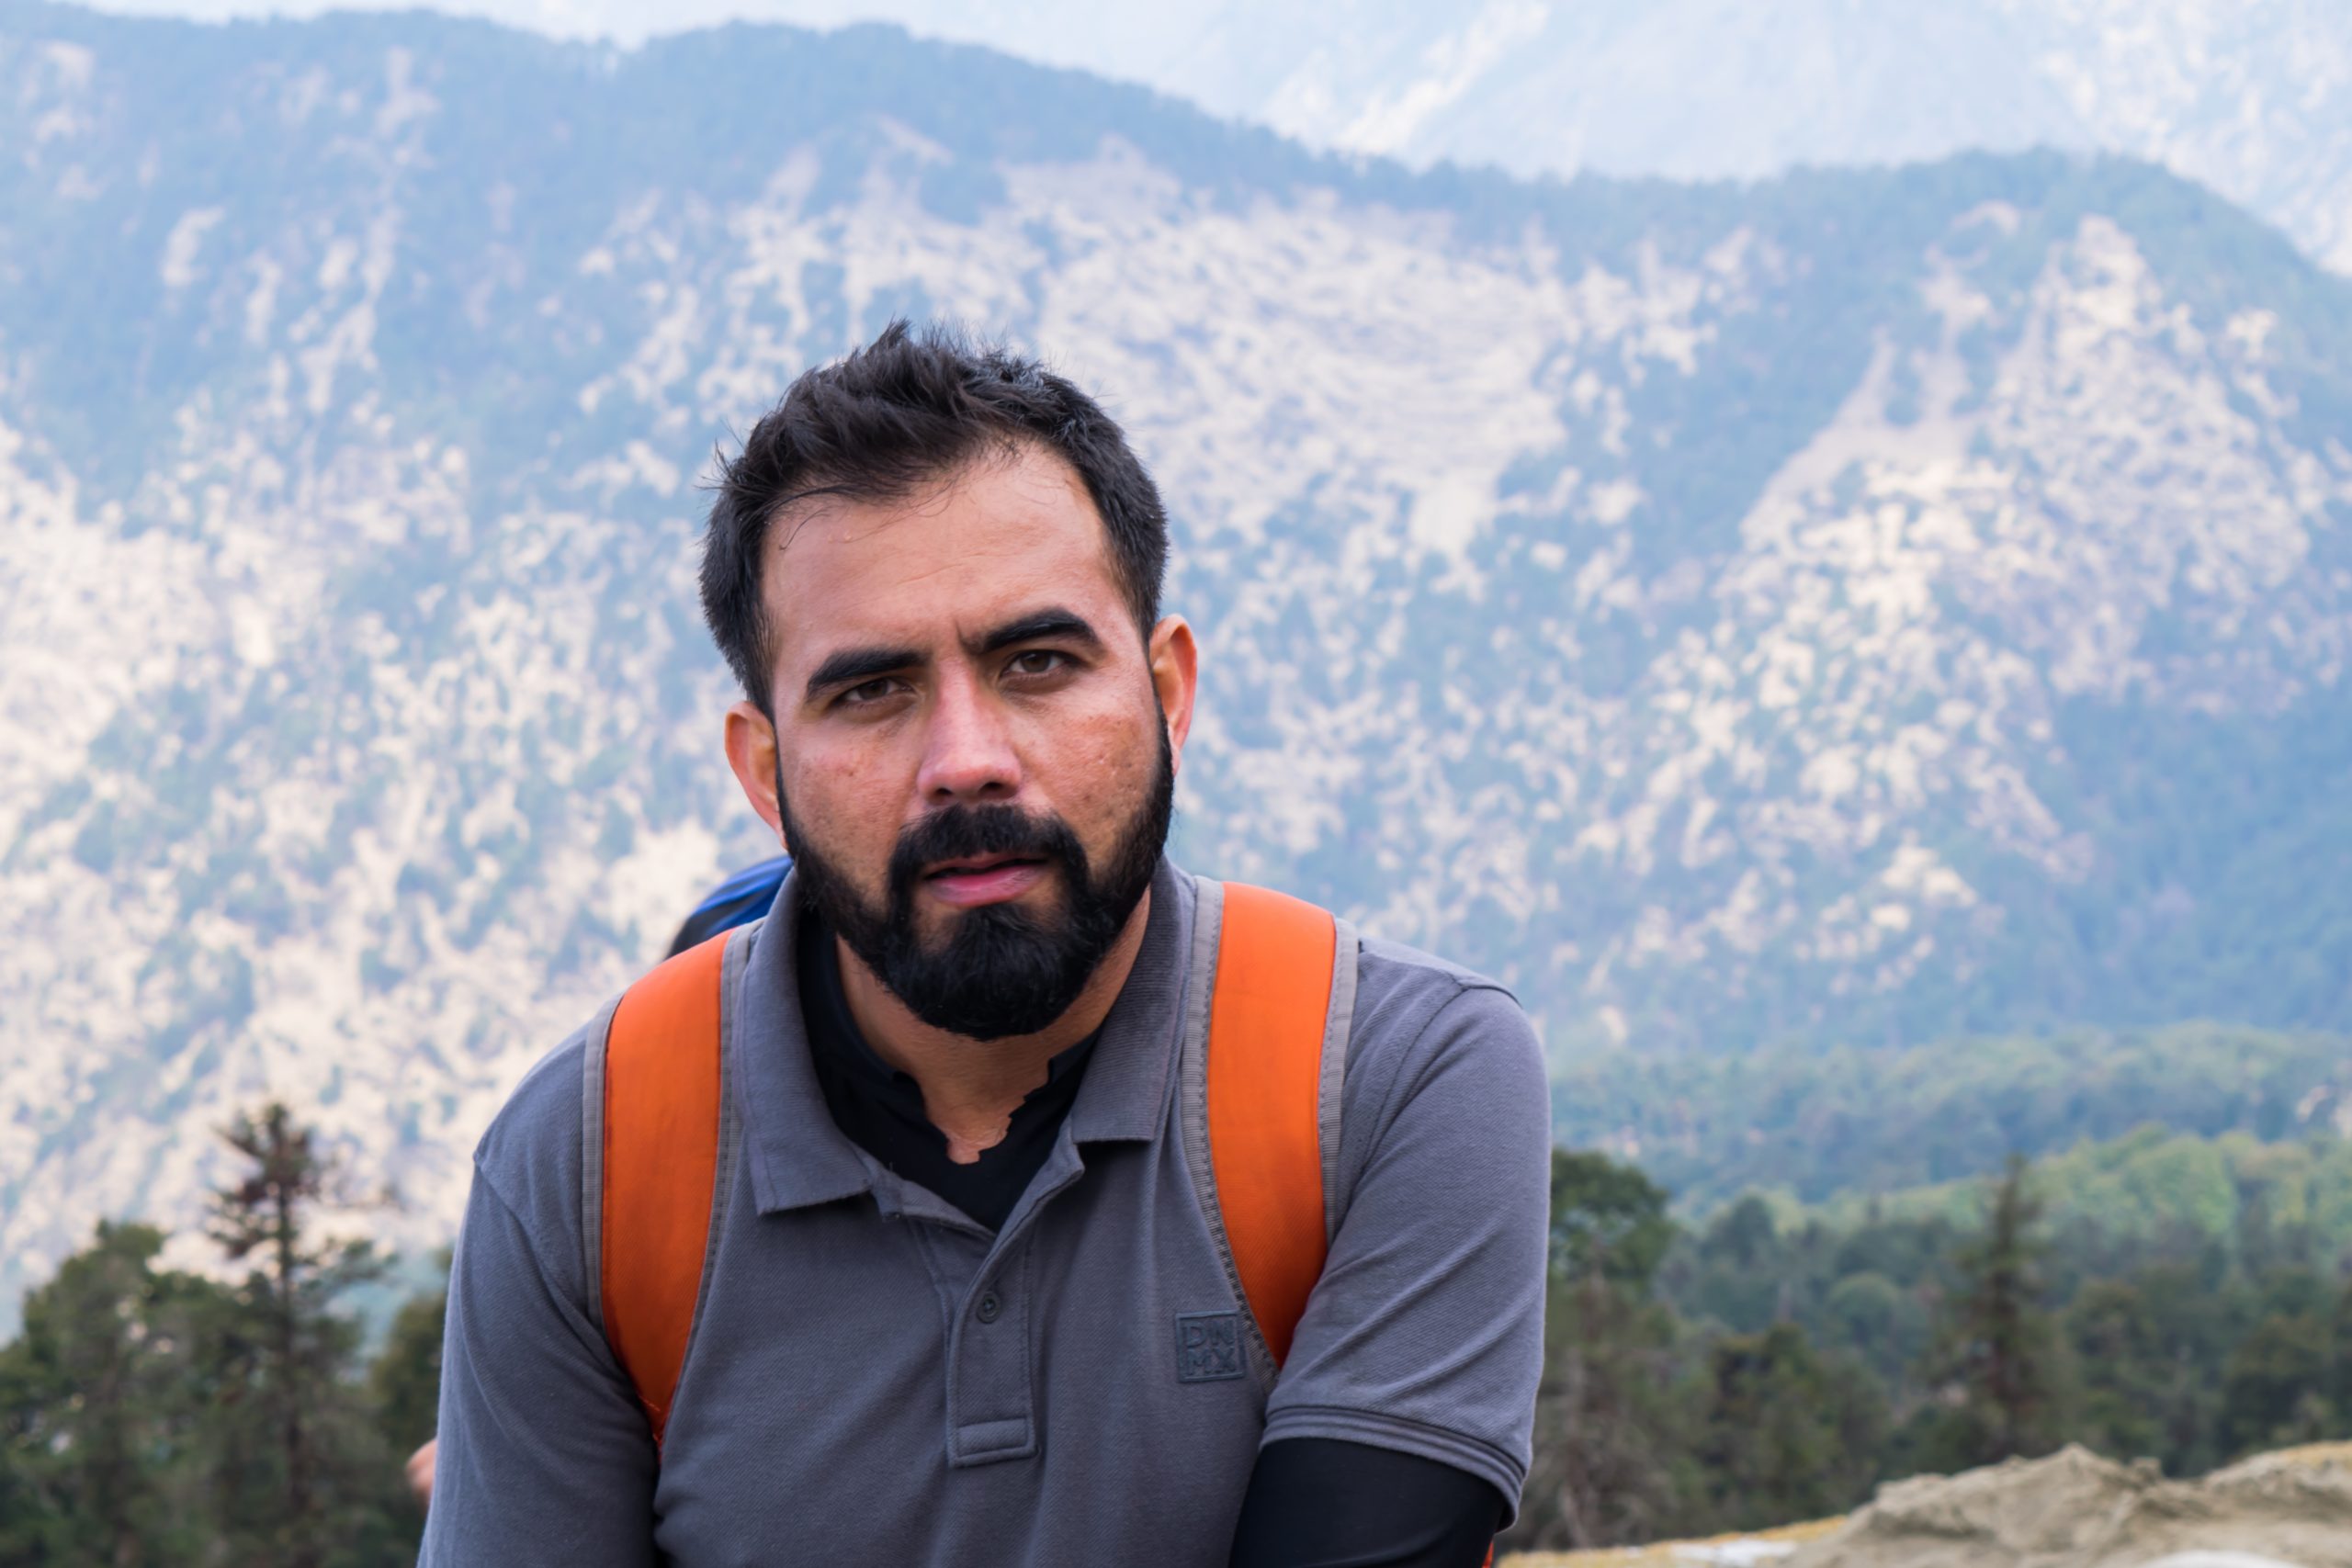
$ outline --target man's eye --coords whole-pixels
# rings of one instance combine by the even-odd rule
[[[865,682],[843,692],[839,699],[843,705],[855,705],[881,701],[892,694],[897,683],[893,678],[883,677]]]
[[[1012,673],[1027,676],[1040,676],[1055,672],[1069,661],[1066,655],[1053,650],[1035,649],[1018,654],[1007,667]]]

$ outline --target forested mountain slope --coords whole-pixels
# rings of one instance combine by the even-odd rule
[[[2052,147],[2142,157],[2218,190],[2287,231],[2326,265],[2352,272],[2352,11],[2335,0],[1485,0],[1441,6],[1419,0],[1200,0],[1152,7],[1108,6],[1075,0],[675,0],[656,10],[624,0],[442,0],[445,5],[524,26],[629,39],[744,15],[830,27],[871,19],[1140,83],[1322,146],[1428,164],[1443,160],[1521,173],[1756,178],[1806,165],[1883,165],[1973,152]],[[258,0],[130,0],[142,6],[213,14],[261,8]]]
[[[1706,1053],[1595,1052],[1566,1063],[1554,1079],[1555,1130],[1571,1146],[1604,1148],[1659,1180],[1684,1212],[1704,1213],[1752,1189],[1815,1202],[1842,1198],[1861,1205],[1892,1192],[1986,1179],[2012,1154],[2036,1158],[2062,1154],[2082,1140],[2117,1140],[2151,1126],[2194,1135],[2238,1134],[2272,1144],[2352,1133],[2352,1040],[2338,1034],[2275,1032],[2198,1022],[2147,1029],[2069,1029],[2046,1033],[1945,1038],[1907,1046],[1791,1040]]]
[[[1581,181],[1563,186],[1329,161],[1126,88],[888,33],[734,28],[614,53],[416,16],[209,29],[14,3],[1,4],[0,479],[0,1257],[35,1279],[103,1212],[182,1216],[228,1112],[271,1089],[316,1111],[360,1171],[399,1183],[415,1239],[445,1233],[475,1135],[521,1070],[658,950],[700,884],[762,847],[716,752],[725,682],[691,608],[698,473],[793,375],[903,313],[949,312],[1041,348],[1108,395],[1161,477],[1181,530],[1171,601],[1204,628],[1207,703],[1187,773],[1179,844],[1199,869],[1276,882],[1510,978],[1563,1061],[2179,1019],[2352,1028],[2352,890],[2343,874],[2352,623],[2352,295],[2272,233],[2202,191],[2142,165],[2031,155],[1729,187]]]

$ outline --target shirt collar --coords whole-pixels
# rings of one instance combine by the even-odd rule
[[[761,1213],[810,1206],[869,1191],[871,1179],[854,1145],[836,1127],[827,1109],[810,1056],[795,958],[797,914],[793,878],[788,875],[763,922],[743,929],[735,939],[754,942],[728,1010],[728,1063],[750,1161],[754,1196]]]
[[[1181,1039],[1182,1002],[1194,901],[1193,881],[1163,857],[1152,879],[1150,910],[1141,944],[1124,987],[1104,1021],[1069,1114],[1069,1128],[1076,1143],[1152,1140],[1167,1124],[1167,1110]]]
[[[741,933],[754,942],[728,1013],[729,1057],[758,1208],[763,1213],[828,1202],[868,1192],[874,1184],[868,1163],[832,1122],[811,1063],[795,960],[797,909],[793,881],[787,878],[765,920]],[[1164,1128],[1180,1040],[1185,966],[1194,901],[1192,880],[1163,858],[1152,879],[1150,913],[1136,962],[1100,1032],[1067,1124],[1073,1142],[1150,1141]]]

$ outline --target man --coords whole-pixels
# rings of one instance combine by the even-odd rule
[[[1196,692],[1193,633],[1158,607],[1167,543],[1159,497],[1115,424],[1080,389],[1026,360],[896,324],[861,352],[800,377],[724,469],[705,547],[704,611],[746,694],[725,716],[726,754],[750,802],[795,858],[769,919],[675,959],[532,1072],[484,1137],[452,1276],[429,1564],[611,1562],[1477,1564],[1512,1512],[1526,1467],[1540,1352],[1548,1148],[1546,1083],[1532,1030],[1500,988],[1431,958],[1322,921],[1322,975],[1221,933],[1303,930],[1249,911],[1306,908],[1184,874],[1161,854]],[[721,1020],[645,1039],[713,1042],[716,1132],[692,1132],[707,1162],[678,1269],[616,1265],[614,1199],[681,1163],[631,1156],[645,1085],[632,1007],[701,963]],[[1269,1313],[1240,1242],[1297,1206],[1297,1183],[1228,1180],[1223,1135],[1258,1107],[1203,1076],[1252,1066],[1221,1038],[1289,1040],[1270,1015],[1294,981],[1318,988],[1306,1108],[1315,1257],[1302,1304]],[[640,1291],[677,1301],[668,1364],[641,1349]]]

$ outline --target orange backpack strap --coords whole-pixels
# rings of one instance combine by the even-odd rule
[[[1192,971],[1188,987],[1184,1074],[1187,1153],[1207,1219],[1272,1366],[1281,1366],[1322,1266],[1337,1220],[1336,1182],[1341,1084],[1355,989],[1357,942],[1352,928],[1322,909],[1265,888],[1197,881]]]
[[[750,945],[748,928],[727,931],[668,960],[629,987],[610,1010],[600,1050],[593,1041],[583,1101],[584,1231],[591,1298],[616,1359],[636,1387],[658,1447],[662,1440],[690,1338],[722,1190],[718,1179],[725,1115],[723,1023],[726,993]]]

